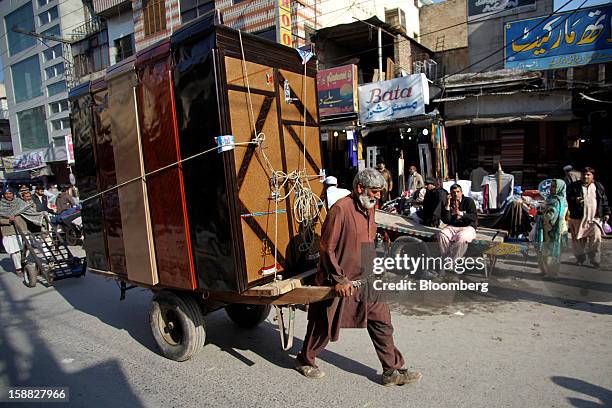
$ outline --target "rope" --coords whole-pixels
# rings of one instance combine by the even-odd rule
[[[198,153],[197,153],[184,159],[182,159],[157,169],[144,174],[125,181],[107,189],[88,197],[81,200],[81,202],[86,202],[93,199],[98,197],[104,194],[139,180],[145,181],[148,176],[161,172],[183,163],[211,152],[216,151],[219,147],[214,147]],[[233,146],[244,146],[258,143],[255,141],[250,141],[248,142],[242,142],[234,143]]]

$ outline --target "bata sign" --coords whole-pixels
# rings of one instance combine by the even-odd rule
[[[388,121],[425,114],[425,105],[429,103],[429,96],[427,80],[424,74],[416,74],[385,81],[367,84],[359,87],[359,107],[360,123],[366,123]]]

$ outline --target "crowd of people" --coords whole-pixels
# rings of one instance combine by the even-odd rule
[[[49,216],[60,216],[78,205],[77,190],[71,185],[53,186],[46,188],[41,184],[33,186],[21,185],[16,188],[10,185],[5,185],[2,190],[2,197],[0,201],[0,231],[2,235],[2,242],[4,249],[11,257],[15,268],[15,272],[19,277],[23,277],[22,267],[23,263],[22,254],[24,246],[20,232],[39,233],[42,229],[44,220]],[[72,221],[80,224],[80,218],[76,218]]]
[[[551,179],[543,181],[542,185],[547,185],[545,189],[540,188],[543,200],[538,209],[530,238],[540,253],[540,267],[547,275],[554,275],[558,269],[562,249],[569,245],[570,240],[577,264],[581,265],[587,262],[594,268],[600,268],[602,237],[611,231],[608,222],[610,215],[610,210],[604,186],[595,179],[596,171],[589,166],[580,171],[569,165],[563,168],[565,175],[564,179]],[[478,223],[478,212],[475,200],[465,195],[460,184],[453,184],[447,192],[434,178],[424,177],[418,173],[416,166],[410,165],[404,189],[409,194],[408,203],[419,208],[415,218],[423,225],[438,228],[444,224],[437,237],[441,254],[453,257],[460,257],[464,255],[468,244],[474,240]],[[325,182],[327,189],[327,204],[329,209],[338,199],[350,194],[350,190],[338,188],[336,177],[328,177]],[[384,183],[380,193],[379,206],[390,200],[393,187],[391,174],[382,162],[376,168],[383,177]],[[473,191],[479,191],[478,187],[487,174],[486,170],[479,167],[471,171],[470,181]]]

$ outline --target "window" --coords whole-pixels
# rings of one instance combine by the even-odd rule
[[[69,104],[67,100],[63,100],[56,102],[52,103],[49,105],[51,114],[56,114],[62,112],[68,111],[69,107]]]
[[[15,26],[26,31],[34,31],[34,18],[32,4],[27,2],[27,4],[11,13],[5,17],[5,22],[10,55],[16,54],[35,45],[37,40],[33,37],[12,31]]]
[[[85,46],[80,47],[75,45],[72,46],[72,51],[74,58],[75,77],[78,79],[95,72],[102,70],[109,66],[108,34],[106,30],[104,30],[95,37],[90,37],[90,39]]]
[[[40,25],[43,25],[48,24],[58,18],[58,10],[57,6],[55,6],[39,14],[39,21]]]
[[[21,146],[23,150],[28,150],[47,147],[49,145],[44,106],[40,106],[17,113],[17,116]]]
[[[40,67],[38,55],[32,57],[12,65],[11,69],[13,80],[13,86],[15,101],[17,103],[29,100],[42,95],[42,85]]]
[[[42,35],[53,37],[61,37],[61,32],[59,24],[41,33],[44,34]]]
[[[276,30],[275,26],[273,26],[254,32],[253,33],[253,34],[266,39],[276,42]]]
[[[70,129],[70,119],[68,118],[61,118],[63,119],[59,119],[51,121],[52,125],[53,131],[57,131],[61,130]]]
[[[50,79],[63,74],[64,72],[64,64],[60,63],[47,68],[45,68],[46,78],[46,79]]]
[[[43,7],[48,4],[49,4],[51,0],[38,0],[38,4],[39,8]]]
[[[133,34],[132,34],[119,38],[114,41],[114,45],[116,50],[116,54],[115,61],[118,62],[134,54]]]
[[[143,0],[143,7],[142,9],[144,17],[144,25],[145,35],[150,35],[166,29],[166,15],[165,0]]]
[[[63,55],[62,48],[61,44],[59,44],[55,46],[47,49],[43,52],[45,61],[49,61],[62,56]]]
[[[66,83],[63,81],[61,81],[47,86],[48,96],[50,97],[58,94],[62,92],[66,92],[67,88],[66,87]]]
[[[239,4],[245,1],[246,0],[233,0],[233,3],[234,5]]]
[[[215,7],[214,0],[181,0],[180,4],[181,20],[183,24],[189,21],[199,17],[214,9]]]

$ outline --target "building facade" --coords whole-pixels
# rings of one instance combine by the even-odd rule
[[[70,135],[70,130],[66,70],[65,48],[61,42],[50,40],[54,38],[65,38],[76,28],[84,23],[87,12],[81,0],[22,0],[0,2],[0,13],[4,41],[0,41],[0,52],[4,74],[13,154],[20,155],[26,153],[40,151],[46,163],[65,170],[67,158],[66,137]],[[27,32],[42,35],[38,38],[22,33]]]

